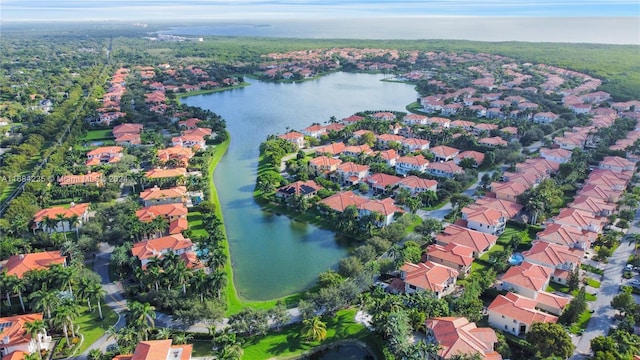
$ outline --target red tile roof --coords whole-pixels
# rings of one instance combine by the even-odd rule
[[[456,225],[449,225],[442,232],[436,236],[436,242],[444,244],[454,243],[460,245],[466,246],[475,250],[475,252],[480,253],[492,245],[497,241],[497,236],[469,229]]]
[[[50,251],[46,252],[42,252],[25,254],[14,255],[9,258],[2,270],[6,270],[7,275],[14,275],[21,279],[27,271],[42,270],[56,264],[65,264],[66,260],[66,257],[61,255],[60,251]]]
[[[439,145],[441,146],[436,146],[430,149],[431,152],[437,156],[435,157],[446,158],[450,158],[456,156],[459,152],[459,150],[455,148],[443,145]]]
[[[319,203],[324,204],[328,206],[335,211],[342,212],[349,206],[357,206],[365,202],[369,201],[369,199],[356,195],[351,191],[346,192],[338,193],[319,201]]]
[[[43,313],[33,313],[31,314],[18,315],[0,318],[0,324],[9,324],[0,331],[0,336],[3,340],[2,345],[7,348],[19,346],[30,342],[32,338],[30,333],[26,331],[26,324],[34,321],[43,319]],[[6,337],[9,341],[4,341]]]
[[[132,255],[137,257],[141,260],[156,257],[161,257],[163,252],[170,251],[175,252],[193,247],[193,242],[188,238],[184,238],[183,234],[177,234],[135,243],[132,248]]]
[[[404,179],[397,176],[381,173],[377,173],[371,175],[366,178],[366,182],[375,187],[384,189],[388,186],[394,186],[399,182]]]
[[[475,200],[475,204],[494,209],[500,211],[507,218],[513,218],[522,210],[523,206],[514,202],[493,198],[485,197],[481,197]]]
[[[473,256],[473,249],[466,246],[460,245],[454,243],[450,243],[444,246],[436,244],[429,245],[426,250],[427,259],[431,260],[434,258],[450,262],[465,267],[470,266],[474,259]]]
[[[559,267],[568,264],[579,266],[584,255],[584,251],[571,247],[543,241],[534,241],[532,248],[522,253],[526,261],[533,262],[553,267]]]
[[[77,216],[82,217],[84,213],[88,211],[90,204],[88,203],[80,203],[76,204],[72,204],[69,207],[57,206],[39,210],[34,216],[33,222],[38,223],[42,221],[46,218],[55,219],[58,215],[62,215],[63,219],[71,219],[74,215]]]
[[[143,126],[142,124],[134,123],[128,123],[126,124],[122,124],[114,127],[112,131],[114,137],[117,137],[124,134],[128,134],[130,133],[134,134],[138,134],[143,130]]]
[[[399,269],[405,273],[404,278],[405,283],[412,285],[418,288],[430,291],[435,293],[439,293],[444,290],[449,279],[455,278],[459,275],[458,271],[442,265],[429,261],[416,264],[406,263]]]
[[[498,314],[502,314],[512,319],[514,319],[530,326],[535,322],[556,323],[558,319],[557,317],[540,311],[535,309],[537,305],[537,301],[524,297],[510,292],[505,296],[499,294],[488,307],[489,310]]]
[[[140,221],[144,222],[148,222],[153,220],[156,216],[171,217],[177,216],[181,217],[186,216],[188,212],[187,208],[181,203],[176,204],[170,204],[154,205],[146,207],[136,211],[136,215]]]
[[[502,281],[505,282],[536,291],[543,291],[545,286],[548,282],[554,270],[548,267],[537,265],[526,261],[519,265],[510,267],[505,274],[502,275]]]
[[[500,355],[493,350],[495,344],[498,340],[494,330],[489,328],[478,328],[475,323],[470,323],[465,317],[435,317],[437,318],[428,319],[425,324],[435,338],[440,347],[438,354],[441,358],[446,359],[456,355],[481,353],[483,359],[503,359]]]
[[[156,186],[156,187],[149,188],[141,192],[139,196],[141,200],[146,201],[163,199],[170,198],[180,198],[185,196],[187,191],[186,186],[178,186],[166,189],[162,189]]]

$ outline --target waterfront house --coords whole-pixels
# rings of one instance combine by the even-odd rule
[[[319,185],[313,180],[309,180],[305,181],[297,181],[287,185],[281,187],[277,189],[275,194],[276,198],[281,199],[285,201],[289,200],[293,196],[300,196],[307,199],[312,197],[317,194],[318,189],[319,191],[323,187]]]
[[[298,149],[301,149],[305,147],[305,144],[304,135],[300,133],[295,131],[292,131],[285,134],[278,135],[278,137],[292,143],[296,145]]]
[[[441,298],[451,293],[455,288],[456,280],[459,274],[457,270],[429,261],[416,264],[410,263],[405,263],[400,269],[400,278],[405,284],[404,292],[408,294],[424,291],[428,291],[434,294],[437,298]]]
[[[185,254],[194,251],[194,245],[190,239],[185,237],[181,234],[167,236],[138,242],[134,244],[131,250],[133,256],[137,257],[141,264],[142,268],[146,268],[149,261],[153,258],[161,258],[168,253],[173,253],[180,256],[184,260],[188,259]]]
[[[187,199],[186,195],[187,191],[186,186],[178,186],[170,188],[164,189],[159,188],[158,186],[154,186],[143,191],[139,195],[140,199],[144,206],[148,206],[165,204],[180,203],[186,203]]]

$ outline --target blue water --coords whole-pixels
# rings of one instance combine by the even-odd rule
[[[514,266],[516,265],[520,265],[524,260],[524,258],[522,254],[520,253],[515,253],[513,254],[512,254],[508,261],[510,265]]]

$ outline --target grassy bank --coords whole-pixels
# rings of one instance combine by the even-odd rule
[[[180,93],[175,93],[176,100],[177,99],[193,96],[206,94],[224,91],[233,89],[240,88],[250,85],[251,84],[247,82],[243,82],[240,84],[229,87],[218,88],[212,89],[199,90],[195,91]]]

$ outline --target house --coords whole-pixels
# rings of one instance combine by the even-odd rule
[[[389,147],[391,143],[399,143],[406,138],[403,137],[403,136],[391,134],[383,134],[378,136],[377,135],[376,140],[378,147],[383,148],[387,148]]]
[[[406,138],[400,141],[400,143],[402,146],[402,150],[406,153],[410,153],[418,151],[421,151],[429,149],[430,144],[429,140],[414,138]]]
[[[395,116],[393,113],[389,112],[378,112],[371,114],[371,116],[374,120],[385,121],[391,121],[395,120]]]
[[[434,176],[448,178],[453,178],[457,174],[463,174],[464,170],[460,166],[456,165],[454,161],[446,161],[444,162],[432,162],[427,165],[426,172]]]
[[[451,103],[449,104],[444,104],[446,105],[442,106],[441,113],[444,116],[452,116],[458,113],[463,107],[463,105],[458,103]]]
[[[479,167],[477,166],[481,165],[484,160],[484,155],[483,153],[471,150],[467,150],[469,151],[464,151],[458,154],[453,161],[454,161],[456,165],[460,165],[461,161],[465,159],[472,159],[474,162],[474,167]]]
[[[171,141],[173,147],[179,147],[192,148],[196,150],[206,148],[206,143],[205,139],[201,136],[197,135],[180,135],[182,136],[173,137]]]
[[[603,223],[607,223],[607,219],[601,219],[593,217],[590,213],[576,209],[565,208],[560,210],[560,213],[551,219],[551,222],[563,225],[572,226],[578,229],[599,233],[603,231]]]
[[[609,203],[615,204],[620,200],[623,190],[615,190],[606,186],[586,184],[580,189],[577,194],[583,196],[601,199]]]
[[[557,317],[535,309],[538,301],[510,292],[505,295],[498,295],[488,307],[488,322],[490,326],[516,336],[523,336],[530,331],[533,324],[537,322],[550,323],[556,323],[558,319]]]
[[[72,228],[77,227],[81,227],[83,223],[87,221],[89,217],[89,203],[78,203],[80,204],[71,203],[69,207],[57,206],[39,210],[34,216],[33,221],[32,229],[45,230],[45,229],[50,232],[62,232],[71,231]],[[49,224],[46,222],[56,220],[55,224]],[[77,218],[77,224],[73,223],[74,218]]]
[[[374,161],[376,157],[380,156],[378,157],[382,160],[390,167],[395,167],[397,162],[397,161],[400,157],[396,151],[395,149],[390,149],[386,150],[377,152],[374,156]]]
[[[497,336],[494,330],[490,328],[478,328],[475,323],[469,322],[465,317],[437,317],[426,320],[425,324],[427,336],[427,341],[433,342],[438,344],[437,358],[442,359],[448,359],[460,355],[467,355],[480,354],[480,358],[486,360],[502,360],[501,355],[494,350],[495,346],[498,341]]]
[[[336,181],[343,185],[347,185],[351,186],[356,184],[363,180],[368,175],[369,169],[369,165],[362,165],[351,162],[346,162],[338,166],[335,175]]]
[[[369,186],[372,190],[374,194],[382,194],[388,192],[397,184],[403,179],[400,177],[392,175],[381,173],[376,173],[367,177],[365,181]]]
[[[345,124],[353,124],[358,122],[365,119],[364,118],[364,117],[356,115],[352,115],[350,116],[342,119],[342,122]]]
[[[318,124],[314,124],[306,128],[301,131],[304,135],[315,138],[320,138],[320,136],[326,134],[327,132],[326,128]]]
[[[405,175],[411,171],[416,171],[421,173],[425,171],[429,162],[425,157],[421,155],[415,156],[407,156],[399,157],[395,162],[395,169],[397,174],[401,175]]]
[[[319,185],[313,180],[309,180],[307,181],[297,181],[287,185],[281,187],[277,189],[275,194],[276,198],[278,198],[286,201],[293,196],[300,196],[304,198],[310,198],[317,194],[318,189],[319,191],[323,187]]]
[[[506,225],[506,218],[503,213],[495,209],[473,204],[462,209],[462,219],[467,221],[467,228],[489,234],[495,235],[499,235],[503,232]]]
[[[478,144],[486,146],[493,148],[498,147],[503,147],[508,145],[508,142],[498,136],[494,136],[496,137],[491,137],[483,138],[478,140]]]
[[[355,194],[351,191],[337,193],[319,201],[318,203],[336,212],[342,213],[347,207],[352,206],[358,207],[362,203],[369,201],[369,199]]]
[[[169,224],[169,233],[178,233],[186,228],[183,229],[187,216],[188,211],[184,204],[180,203],[171,203],[169,204],[153,205],[144,207],[136,212],[136,217],[142,222],[151,222],[155,218],[159,216],[164,218]]]
[[[3,359],[21,359],[24,357],[15,357],[21,355],[38,353],[43,350],[51,351],[55,343],[51,336],[47,335],[46,329],[37,330],[35,339],[27,329],[27,324],[36,321],[43,321],[43,313],[32,313],[30,314],[17,315],[0,318],[0,354]]]
[[[445,227],[442,232],[436,235],[435,240],[436,244],[445,246],[451,243],[465,246],[473,249],[473,256],[477,258],[492,247],[496,242],[498,237],[494,235],[473,230],[457,225],[450,225]]]
[[[435,156],[434,161],[438,162],[451,161],[459,155],[459,150],[455,148],[443,145],[442,145],[431,148],[430,150]]]
[[[4,265],[1,270],[5,272],[9,276],[16,276],[19,278],[23,278],[26,273],[30,271],[46,269],[55,264],[66,265],[66,256],[61,255],[60,251],[49,251],[47,252],[39,252],[35,253],[21,254],[10,256],[6,263]]]
[[[497,199],[515,202],[517,202],[518,196],[525,192],[529,187],[519,182],[514,182],[508,181],[506,182],[491,182],[490,186]]]
[[[131,250],[133,256],[137,257],[140,262],[143,269],[147,266],[148,262],[153,258],[161,258],[166,254],[171,252],[184,258],[183,255],[194,250],[194,245],[190,239],[185,237],[181,234],[172,235],[139,242],[134,244]]]
[[[429,261],[417,264],[409,263],[405,263],[400,269],[400,279],[404,281],[405,287],[404,291],[408,294],[417,292],[428,291],[434,294],[438,299],[451,293],[455,288],[456,280],[459,274],[457,270]]]
[[[505,118],[505,114],[503,113],[502,109],[498,108],[490,108],[485,111],[485,116],[489,119],[501,119]],[[474,129],[474,133],[480,133],[478,132],[482,130],[478,130]]]
[[[77,185],[88,186],[93,186],[100,187],[104,185],[104,177],[102,173],[98,172],[90,172],[83,175],[66,175],[58,177],[58,183],[61,187]]]
[[[392,223],[396,214],[404,212],[395,205],[392,198],[385,198],[383,199],[374,199],[363,202],[357,205],[358,213],[359,218],[371,215],[375,213],[382,216],[381,220],[376,220],[375,223],[378,227],[386,226]]]
[[[202,120],[195,118],[191,118],[186,120],[178,122],[178,127],[183,130],[190,130],[195,129],[199,126],[197,124],[202,121]]]
[[[570,208],[577,209],[591,214],[592,217],[607,217],[614,213],[617,207],[616,204],[608,203],[603,199],[596,198],[583,195],[579,195],[567,206]]]
[[[597,234],[589,231],[585,231],[575,227],[561,224],[552,223],[547,225],[544,230],[536,234],[536,240],[543,241],[566,246],[569,247],[573,247],[584,250],[587,250],[590,246],[597,238]]]
[[[444,246],[437,244],[431,244],[426,249],[426,260],[434,262],[455,269],[459,272],[459,276],[463,276],[468,275],[471,268],[471,265],[474,259],[473,256],[474,250],[471,248],[466,246],[453,243],[450,243]]]
[[[592,105],[588,104],[574,103],[576,104],[569,104],[567,107],[576,114],[589,114],[591,109],[592,109]]]
[[[120,146],[106,146],[104,147],[99,147],[95,149],[90,151],[86,154],[88,159],[85,165],[89,166],[98,165],[108,163],[114,163],[120,161],[123,155],[123,148]]]
[[[514,202],[499,199],[495,198],[485,197],[481,197],[475,200],[476,205],[494,209],[502,213],[502,214],[507,220],[515,218],[520,213],[523,208],[523,206]]]
[[[620,191],[625,190],[628,184],[630,177],[626,177],[621,173],[617,173],[611,170],[594,169],[589,175],[585,182],[586,185],[601,186],[599,187],[608,188],[615,191]]]
[[[350,146],[345,147],[345,148],[341,153],[341,155],[355,157],[357,157],[362,154],[367,155],[371,155],[373,152],[369,145],[365,144],[364,145]]]
[[[191,360],[192,356],[193,346],[192,344],[178,345],[172,345],[172,339],[166,340],[158,340],[142,341],[137,344],[133,354],[129,355],[118,355],[111,360]]]
[[[291,132],[284,134],[278,136],[278,138],[283,139],[296,145],[298,149],[301,149],[305,147],[305,144],[304,135],[300,133],[295,131],[291,131]]]
[[[510,267],[505,274],[502,275],[501,280],[501,289],[518,293],[531,299],[535,299],[538,292],[543,291],[548,287],[551,276],[554,272],[553,267],[542,266],[525,261],[519,265]]]
[[[571,272],[578,268],[584,255],[584,251],[576,248],[542,241],[534,241],[531,249],[523,252],[524,260],[530,263],[547,267],[553,268],[554,272],[551,277],[551,280],[565,285]]]
[[[407,189],[413,197],[414,196],[422,192],[431,191],[436,192],[438,183],[436,180],[424,179],[414,175],[406,177],[397,182],[399,189]]]
[[[570,161],[572,156],[572,152],[566,149],[559,148],[555,149],[542,148],[539,150],[541,158],[559,163],[566,163]]]
[[[179,168],[165,169],[155,168],[145,172],[145,177],[148,179],[157,179],[166,178],[181,177],[185,177],[187,173],[185,168]]]
[[[144,128],[142,124],[136,123],[125,123],[127,124],[122,124],[114,127],[112,131],[113,137],[117,138],[122,135],[127,134],[140,134]]]
[[[630,171],[634,171],[636,166],[635,162],[616,156],[607,156],[600,162],[599,167],[601,169],[608,169],[617,172]]]
[[[212,130],[213,129],[207,128],[203,128],[197,127],[197,128],[186,130],[181,131],[181,135],[186,136],[196,136],[200,137],[205,138],[211,137],[215,135]]]
[[[147,206],[167,204],[178,203],[186,203],[187,199],[186,197],[187,191],[186,186],[178,186],[166,189],[162,189],[157,186],[155,186],[142,191],[139,195],[140,199],[145,207]]]
[[[121,146],[125,146],[140,145],[141,143],[141,135],[136,133],[125,133],[127,134],[118,135],[115,139],[116,144],[120,145]]]
[[[317,175],[327,172],[332,172],[336,170],[341,163],[342,165],[342,160],[329,157],[325,156],[321,156],[314,158],[309,161],[309,165],[313,172]]]
[[[171,161],[175,162],[185,168],[189,165],[189,160],[195,155],[192,149],[188,147],[177,146],[173,146],[165,149],[158,149],[157,152],[158,160],[162,163],[166,163]]]
[[[450,123],[450,127],[453,128],[461,128],[466,131],[471,131],[475,125],[475,123],[470,121],[459,120],[455,120]]]
[[[424,115],[414,114],[408,114],[403,117],[403,122],[409,125],[425,125],[428,118]]]
[[[533,119],[532,117],[533,122],[541,124],[547,124],[552,122],[556,120],[559,116],[551,112],[540,112],[542,113],[537,113],[533,115]]]
[[[316,155],[323,155],[336,156],[338,155],[345,150],[346,146],[343,142],[336,142],[338,143],[333,143],[326,145],[317,147],[315,150],[316,150]]]

